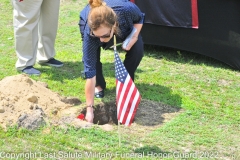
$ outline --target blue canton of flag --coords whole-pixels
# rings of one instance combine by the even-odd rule
[[[125,67],[121,61],[118,55],[116,56],[115,57],[115,68],[116,76],[117,80],[121,82],[122,83],[124,83],[128,75],[128,73],[126,69],[125,68]],[[119,53],[114,53],[117,54]]]

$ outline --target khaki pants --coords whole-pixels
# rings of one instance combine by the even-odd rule
[[[17,0],[12,0],[13,8],[14,8],[13,13],[14,34],[15,38],[15,46],[16,52],[18,59],[16,63],[16,69],[21,70],[28,66],[32,66],[35,64],[36,60],[40,62],[45,62],[54,57],[56,53],[54,48],[55,40],[57,32],[58,24],[59,9],[60,5],[60,0],[24,0],[20,2]]]

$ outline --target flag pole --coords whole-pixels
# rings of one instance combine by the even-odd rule
[[[116,47],[116,36],[114,34],[114,53],[117,52]]]
[[[121,141],[120,128],[120,122],[118,120],[118,133],[119,143],[119,147],[121,147]]]
[[[119,143],[119,147],[121,147],[121,141],[120,128],[120,122],[118,119],[118,133]],[[114,34],[114,55],[117,51],[117,49],[116,46],[117,48],[116,43],[116,37]]]

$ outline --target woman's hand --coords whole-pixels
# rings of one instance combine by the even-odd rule
[[[129,51],[133,45],[137,42],[139,34],[141,30],[142,26],[142,24],[134,24],[133,30],[131,32],[123,43],[123,44],[122,48],[127,51]],[[128,39],[130,39],[129,43],[128,40]],[[127,43],[129,44],[126,44]]]
[[[129,51],[134,44],[135,44],[138,39],[138,38],[139,37],[134,35],[131,39],[127,46],[126,47],[126,48],[121,47],[125,50],[128,51]]]

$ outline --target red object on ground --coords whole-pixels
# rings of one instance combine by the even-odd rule
[[[79,119],[84,120],[85,118],[84,114],[81,114],[76,117]]]

